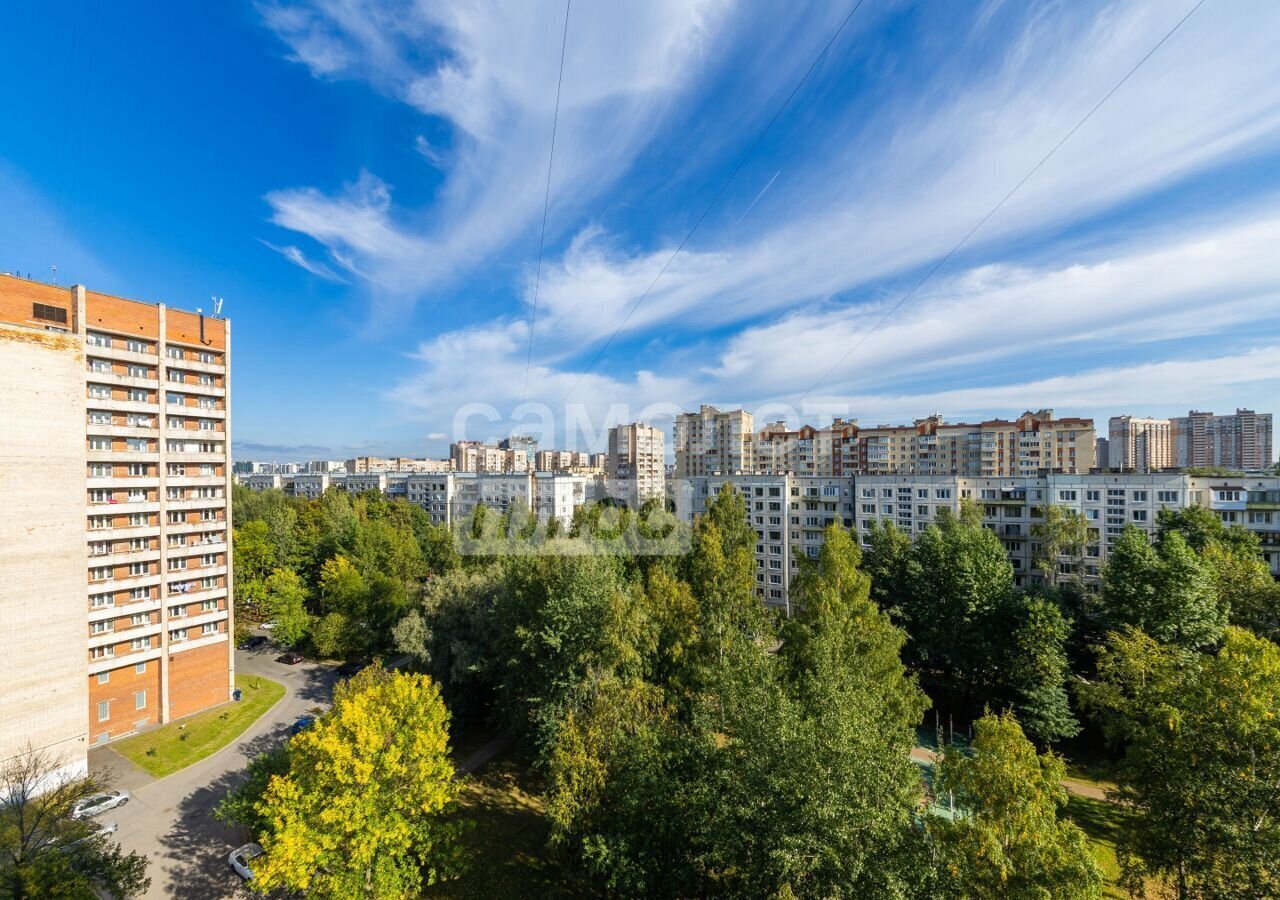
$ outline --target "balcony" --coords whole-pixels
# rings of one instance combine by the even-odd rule
[[[121,654],[114,657],[89,661],[88,674],[92,676],[105,671],[111,671],[140,663],[158,659],[162,653],[161,647],[157,646],[147,650]]]
[[[91,383],[104,384],[129,388],[145,388],[153,390],[157,388],[158,382],[156,375],[146,376],[133,376],[111,372],[103,372],[88,370],[86,374],[86,380]]]
[[[90,608],[88,618],[89,622],[158,611],[162,602],[158,599],[150,599],[103,607]]]
[[[167,450],[166,455],[171,461],[185,463],[224,463],[228,462],[225,452],[206,452],[184,451]]]
[[[95,436],[122,437],[137,437],[152,438],[156,436],[156,425],[146,426],[136,426],[109,424],[101,424],[90,422],[87,425],[87,434]]]
[[[90,566],[95,567],[105,565],[122,565],[134,562],[158,561],[160,554],[159,548],[152,548],[143,550],[118,550],[103,554],[94,554],[90,552],[88,556],[88,562]]]
[[[167,368],[180,369],[184,371],[197,372],[219,375],[225,374],[225,366],[221,364],[205,363],[190,359],[177,360],[166,357],[164,361]]]
[[[110,348],[86,344],[85,351],[86,356],[102,358],[121,362],[143,364],[156,367],[161,359],[154,353],[144,353],[126,350],[122,340],[117,344],[115,340]]]
[[[125,643],[134,639],[157,635],[162,628],[159,622],[90,636],[88,642],[88,647],[92,648]]]
[[[158,451],[87,449],[87,459],[91,462],[96,461],[120,463],[137,462],[155,462],[158,456]]]
[[[93,409],[127,413],[131,412],[148,414],[155,418],[159,406],[155,400],[147,401],[136,401],[123,399],[94,397],[90,395],[86,399],[86,407]]]
[[[216,397],[225,397],[225,388],[215,385],[207,385],[191,382],[176,382],[167,380],[162,384],[166,391],[188,395],[198,395]]]
[[[155,500],[131,500],[123,498],[100,503],[90,503],[86,506],[88,515],[124,515],[136,513],[153,513],[159,511],[159,502]]]
[[[226,504],[226,496],[207,498],[191,498],[166,501],[166,508],[173,511],[194,510],[213,508],[223,508]]]

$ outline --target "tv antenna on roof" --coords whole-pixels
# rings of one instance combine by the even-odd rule
[[[211,300],[213,304],[213,316],[219,316],[225,298],[211,296]]]
[[[57,268],[56,264],[51,264],[50,268],[52,280],[51,283],[55,285],[57,284]]]

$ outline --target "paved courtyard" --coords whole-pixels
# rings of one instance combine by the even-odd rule
[[[285,685],[287,694],[240,737],[215,754],[183,770],[157,780],[114,751],[109,745],[90,751],[90,769],[110,787],[128,789],[133,797],[128,805],[102,815],[103,820],[119,823],[118,840],[127,851],[137,851],[149,857],[152,886],[146,898],[212,898],[249,896],[227,862],[227,854],[248,837],[214,820],[209,813],[227,791],[241,782],[244,766],[252,757],[281,743],[294,720],[316,707],[328,707],[337,678],[332,667],[308,662],[289,667],[274,660],[280,651],[269,646],[255,651],[236,651],[237,672],[268,677]]]

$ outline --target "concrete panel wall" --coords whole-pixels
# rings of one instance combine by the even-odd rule
[[[6,636],[6,651],[0,655],[0,760],[11,758],[30,745],[59,755],[71,771],[86,769],[88,714],[85,577],[87,558],[85,531],[85,362],[81,341],[74,335],[0,324],[0,632]]]

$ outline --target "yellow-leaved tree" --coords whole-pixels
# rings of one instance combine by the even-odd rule
[[[461,867],[460,822],[451,815],[460,788],[448,752],[449,715],[436,684],[426,676],[388,672],[375,664],[336,688],[333,708],[309,728],[292,738],[287,749],[288,772],[271,777],[256,809],[265,827],[259,839],[266,853],[254,862],[253,887],[263,891],[283,888],[322,898],[400,898],[417,896],[422,886],[456,875]]]

